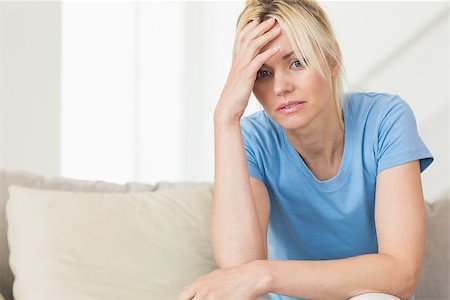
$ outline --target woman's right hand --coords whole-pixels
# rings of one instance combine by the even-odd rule
[[[221,95],[215,111],[215,120],[220,119],[233,119],[240,120],[248,104],[251,92],[252,92],[257,73],[265,62],[279,51],[279,46],[273,47],[261,53],[261,49],[281,33],[281,29],[279,25],[275,25],[276,21],[272,18],[262,22],[255,20],[247,24],[236,38],[233,51],[232,66],[226,83]]]

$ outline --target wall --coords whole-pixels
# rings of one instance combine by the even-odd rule
[[[136,27],[136,70],[128,70],[136,79],[136,85],[129,88],[124,95],[131,95],[116,112],[104,111],[110,117],[99,125],[94,114],[86,119],[89,103],[77,114],[60,121],[62,108],[59,96],[61,87],[61,8],[59,2],[0,2],[0,115],[0,165],[7,168],[22,169],[47,175],[59,174],[70,177],[107,180],[121,182],[136,180],[148,182],[163,180],[213,181],[214,165],[212,114],[229,72],[236,19],[243,6],[242,2],[227,1],[223,2],[170,2],[171,12],[163,12],[169,4],[140,1],[136,11],[137,23],[126,30]],[[384,91],[401,95],[411,106],[416,116],[420,134],[435,157],[433,165],[422,174],[425,195],[428,201],[434,201],[448,192],[450,174],[449,169],[449,87],[448,30],[449,10],[447,2],[321,2],[330,18],[341,46],[347,73],[349,90]],[[122,128],[121,132],[110,130],[107,138],[87,138],[90,130]],[[252,97],[246,115],[261,108]],[[85,131],[68,130],[67,121],[76,129],[79,122],[84,122]],[[136,117],[134,125],[128,121],[120,125],[125,113]],[[146,14],[155,12],[155,5],[159,5],[157,10],[159,18],[150,19]],[[61,151],[62,139],[74,141]],[[117,151],[119,143],[126,146],[127,151]],[[109,93],[114,93],[114,86],[106,85]],[[154,69],[156,63],[167,67],[158,70]],[[71,100],[71,105],[75,105],[84,98]],[[85,145],[83,152],[76,149],[77,145]],[[66,49],[65,53],[76,52],[76,49]],[[166,114],[169,104],[172,114]],[[111,35],[120,34],[115,28]],[[107,96],[103,105],[108,108]]]
[[[60,24],[60,2],[10,2],[0,1],[0,46],[1,50],[0,63],[0,102],[0,158],[1,166],[6,168],[27,170],[48,175],[58,175],[60,171],[60,84],[61,80],[60,75]]]

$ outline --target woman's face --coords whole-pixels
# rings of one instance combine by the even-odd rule
[[[291,45],[283,31],[279,36],[267,44],[261,51],[262,52],[275,46],[280,45],[281,49],[264,64],[257,74],[253,90],[255,96],[269,115],[284,128],[290,130],[303,127],[307,124],[318,124],[326,120],[336,114],[335,105],[332,93],[332,85],[331,78],[324,79],[310,68],[305,68],[305,63],[302,58],[296,57]],[[282,108],[287,104],[293,102],[294,105],[289,108]],[[333,77],[337,71],[337,67],[331,70]]]

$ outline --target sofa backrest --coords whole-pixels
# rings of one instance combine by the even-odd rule
[[[69,179],[58,177],[50,178],[26,172],[4,170],[0,169],[0,293],[7,300],[13,299],[12,294],[12,287],[14,278],[9,265],[9,250],[7,240],[7,228],[5,210],[5,205],[8,198],[8,186],[17,185],[35,188],[62,190],[94,192],[129,192],[150,191],[190,186],[199,184],[194,182],[158,182],[153,185],[134,182],[121,185],[102,181],[90,181]],[[449,202],[449,198],[430,203],[426,202],[427,226],[426,247],[420,282],[415,294],[417,300],[426,299],[449,299],[449,253]],[[211,182],[211,189],[214,187]]]
[[[135,182],[131,182],[123,185],[101,181],[76,180],[59,177],[49,178],[39,175],[21,171],[13,171],[0,169],[0,294],[7,300],[13,299],[12,292],[12,286],[14,281],[14,277],[9,266],[9,249],[7,241],[7,228],[5,208],[6,202],[9,196],[8,191],[8,187],[12,185],[16,185],[35,188],[74,191],[93,192],[131,192],[152,191],[160,189],[167,189],[183,187],[198,184],[194,182],[159,182],[153,185]]]
[[[426,203],[426,240],[425,251],[420,280],[415,295],[417,300],[431,300],[450,299],[450,281],[449,277],[450,259],[449,240],[450,236],[449,211],[450,196],[431,203]]]

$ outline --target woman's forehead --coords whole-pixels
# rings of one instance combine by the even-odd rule
[[[261,49],[260,53],[277,46],[279,45],[281,47],[279,51],[265,62],[265,65],[271,66],[290,58],[294,53],[293,47],[292,46],[286,35],[285,35],[283,31],[279,36],[274,39],[267,44]]]

